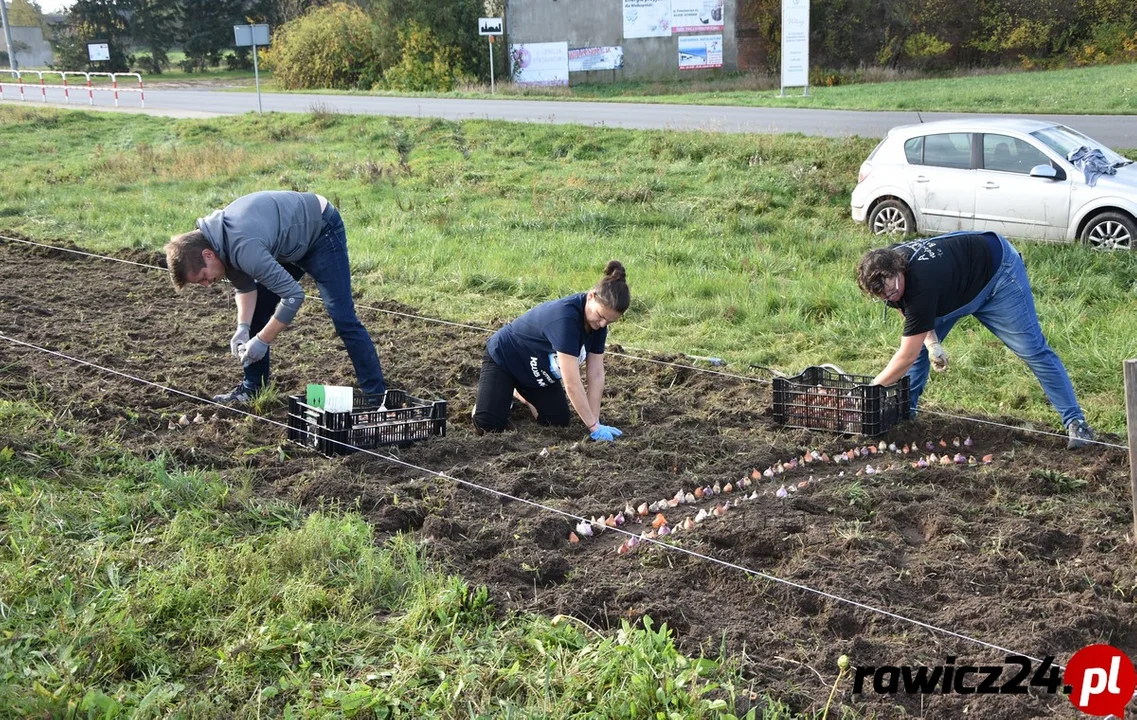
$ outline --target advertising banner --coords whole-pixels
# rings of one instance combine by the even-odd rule
[[[623,47],[617,46],[615,47],[594,47],[569,49],[568,54],[568,66],[569,72],[579,72],[597,70],[611,70],[623,68]]]
[[[671,0],[623,0],[623,25],[625,38],[667,37],[671,35]]]
[[[510,56],[514,82],[520,85],[568,85],[569,80],[568,57],[568,42],[548,42],[510,45]]]
[[[808,87],[809,81],[809,0],[782,0],[781,87]]]
[[[721,67],[723,63],[722,40],[722,34],[717,35],[689,36],[679,36],[678,41],[678,66],[680,70],[704,69]]]
[[[671,24],[673,33],[704,32],[721,32],[724,28],[724,11],[723,0],[672,0],[672,7]]]

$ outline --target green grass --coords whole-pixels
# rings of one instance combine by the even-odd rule
[[[318,191],[343,210],[362,304],[392,297],[436,317],[485,324],[509,319],[542,300],[589,288],[611,257],[625,261],[634,299],[631,311],[611,332],[610,341],[641,350],[720,357],[741,373],[753,362],[795,373],[809,365],[832,361],[850,372],[873,374],[885,365],[900,337],[899,319],[859,294],[852,272],[859,255],[878,243],[847,217],[856,171],[874,140],[644,131],[498,123],[384,119],[331,113],[182,120],[0,106],[9,151],[0,156],[0,227],[47,241],[68,240],[90,249],[160,248],[170,234],[191,229],[196,218],[246,192],[274,188]],[[1044,329],[1068,369],[1092,424],[1114,432],[1124,429],[1122,361],[1133,355],[1137,326],[1133,255],[1094,253],[1077,246],[1022,244]],[[1057,426],[1056,417],[1028,368],[970,318],[958,325],[945,345],[952,356],[952,371],[932,379],[925,397],[929,408],[963,413],[1004,414]]]
[[[930,78],[810,87],[810,97],[802,97],[802,88],[788,88],[786,97],[779,97],[779,78],[758,74],[730,75],[711,79],[578,85],[567,88],[521,87],[499,82],[492,97],[487,86],[475,86],[448,93],[422,93],[427,97],[497,98],[552,100],[594,100],[598,101],[858,110],[1060,114],[1137,114],[1137,64],[1029,72],[1005,72],[944,78]],[[403,96],[414,94],[402,92],[375,92],[379,95]],[[263,89],[274,92],[287,92],[268,84]],[[879,77],[889,77],[889,73],[877,72]]]
[[[679,655],[666,628],[628,626],[606,637],[567,620],[496,613],[483,590],[429,567],[406,536],[375,546],[372,528],[351,508],[327,507],[307,515],[289,503],[255,498],[249,478],[174,470],[162,459],[145,461],[105,441],[93,441],[28,401],[0,400],[0,693],[0,717],[117,718],[164,717],[207,718],[551,718],[734,717],[727,712],[742,687],[736,671],[719,663]],[[770,702],[764,718],[789,718],[782,705]]]

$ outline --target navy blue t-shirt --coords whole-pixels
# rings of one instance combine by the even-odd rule
[[[903,336],[919,335],[934,329],[936,319],[945,316],[971,302],[990,281],[1002,262],[1002,243],[998,235],[992,232],[977,233],[956,233],[920,240],[915,240],[890,246],[908,254],[908,269],[905,275],[905,291],[899,301],[886,303],[902,311],[905,319]]]
[[[557,360],[557,353],[561,352],[578,357],[583,363],[589,353],[602,354],[605,348],[607,329],[590,330],[586,324],[584,311],[587,293],[580,293],[540,304],[497,331],[488,342],[487,351],[494,362],[507,370],[521,387],[546,387],[560,383],[562,375]]]

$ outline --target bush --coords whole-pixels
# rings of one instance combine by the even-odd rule
[[[398,31],[400,50],[399,63],[387,69],[383,76],[386,85],[391,89],[417,91],[449,91],[463,78],[460,55],[457,49],[443,46],[430,29],[411,21]]]
[[[254,66],[252,55],[251,48],[242,48],[234,52],[226,53],[224,57],[224,64],[226,69],[231,71],[242,70],[252,70]]]
[[[265,66],[273,71],[273,78],[287,89],[331,88],[344,89],[360,88],[369,89],[381,76],[379,35],[373,22],[360,8],[340,2],[324,7],[314,8],[304,15],[281,26],[274,35],[273,45],[262,54]]]

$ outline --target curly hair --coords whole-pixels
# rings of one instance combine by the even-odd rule
[[[908,260],[904,253],[893,247],[872,250],[866,253],[859,261],[856,270],[858,287],[865,293],[874,296],[883,296],[885,283],[890,278],[896,275],[904,274],[908,268]]]

